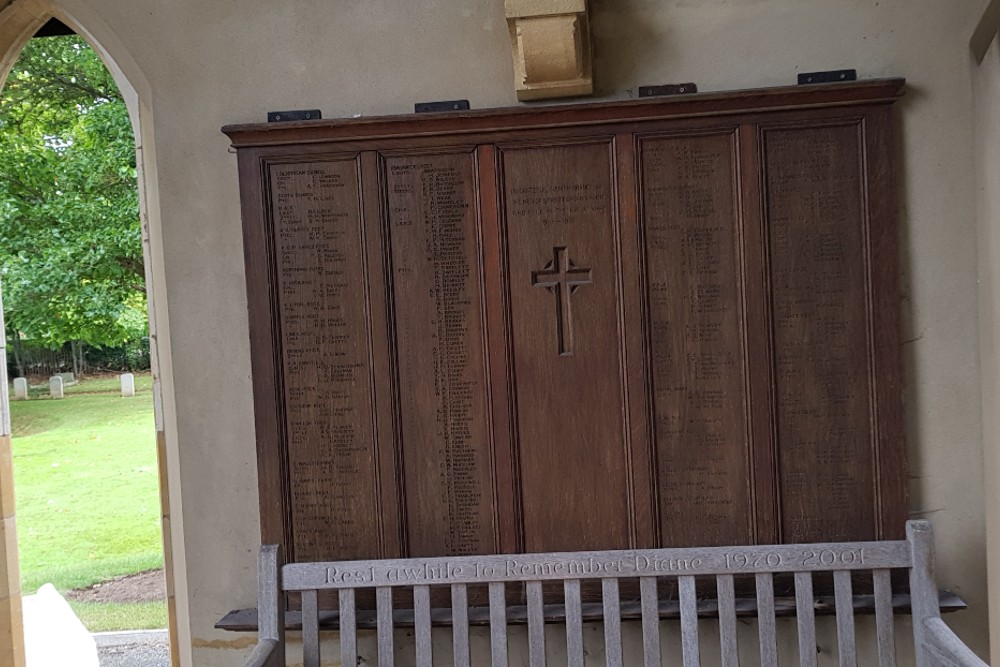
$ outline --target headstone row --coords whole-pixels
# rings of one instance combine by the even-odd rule
[[[61,374],[50,377],[49,382],[49,390],[51,398],[64,398],[64,378],[66,374]],[[120,374],[121,393],[122,397],[135,397],[135,381],[134,374],[130,373]],[[14,400],[28,400],[28,382],[26,378],[20,377],[14,379],[13,383],[14,393]],[[70,384],[75,384],[75,381],[70,381]],[[69,374],[71,378],[73,374]]]

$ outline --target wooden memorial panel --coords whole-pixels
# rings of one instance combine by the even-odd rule
[[[647,273],[646,296],[649,310],[655,447],[658,454],[660,534],[664,543],[680,546],[703,546],[745,543],[752,540],[750,459],[743,316],[744,310],[739,203],[735,180],[737,165],[735,128],[720,134],[651,138],[641,140],[642,204]]]
[[[901,93],[902,81],[890,80],[600,104],[226,128],[240,156],[263,541],[281,543],[292,560],[367,558],[889,538],[900,537],[906,512],[892,156],[892,103]]]
[[[618,245],[612,147],[608,141],[590,143],[503,149],[502,154],[505,241],[507,245],[513,373],[516,379],[517,437],[522,500],[524,507],[524,548],[528,551],[559,551],[629,547],[630,528],[628,455],[623,414],[621,336],[619,296],[621,290],[616,249]],[[594,489],[601,489],[601,503],[589,502]],[[561,482],[553,485],[553,471],[560,471]]]
[[[362,268],[361,222],[356,162],[352,159],[272,165],[269,174],[274,230],[274,258],[283,365],[288,467],[290,479],[290,514],[294,552],[301,559],[320,559],[333,552],[354,558],[373,553],[378,548],[378,516],[374,476],[373,423],[364,274]]]
[[[493,523],[495,510],[487,415],[487,400],[481,255],[477,219],[475,161],[470,153],[386,157],[384,176],[386,185],[399,377],[400,449],[403,465],[408,553],[412,556],[431,556],[444,552],[457,555],[495,553],[498,546]]]
[[[867,280],[870,255],[867,249],[860,123],[817,128],[768,129],[764,134],[766,203],[771,272],[776,380],[777,426],[783,536],[790,542],[874,538],[876,533],[870,401],[872,395]]]

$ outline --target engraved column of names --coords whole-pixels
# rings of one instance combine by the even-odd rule
[[[658,466],[661,536],[664,546],[679,546],[745,543],[750,537],[750,500],[744,378],[744,353],[741,340],[741,273],[737,251],[738,219],[734,189],[734,135],[722,135],[643,140],[642,144],[643,206],[647,260],[647,286],[650,311],[655,437]]]
[[[467,153],[387,159],[394,301],[396,313],[402,419],[402,444],[408,516],[409,555],[438,555],[443,544],[447,554],[457,555],[495,552],[491,465],[486,410],[484,342],[482,332],[482,305],[473,162]]]
[[[767,202],[773,293],[778,441],[783,537],[787,541],[874,539],[874,500],[870,421],[864,236],[858,127],[853,126],[769,131],[765,133]]]
[[[271,167],[271,191],[273,206],[278,297],[281,326],[294,556],[303,560],[370,557],[378,554],[378,533],[374,482],[373,435],[366,326],[366,313],[356,167],[353,160],[278,165]]]

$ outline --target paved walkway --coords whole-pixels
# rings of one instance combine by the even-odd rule
[[[111,633],[99,633],[94,635],[97,644],[101,667],[170,667],[169,647],[166,630],[161,631],[146,631]]]

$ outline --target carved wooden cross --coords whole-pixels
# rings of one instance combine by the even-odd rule
[[[553,258],[542,271],[532,271],[532,286],[543,287],[555,294],[556,300],[558,347],[560,356],[571,356],[573,352],[572,295],[579,286],[593,284],[591,269],[576,267],[570,259],[566,247],[553,247]]]

